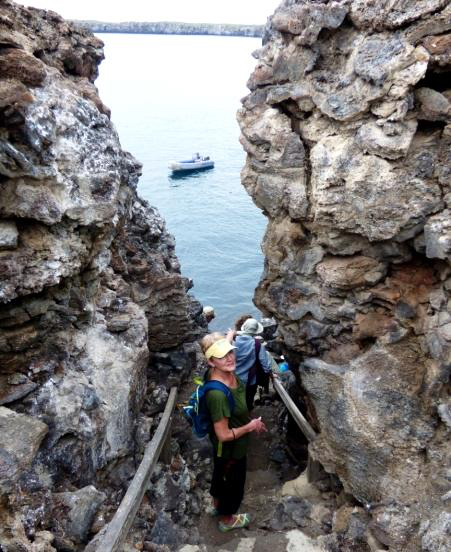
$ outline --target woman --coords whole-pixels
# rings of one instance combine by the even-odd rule
[[[249,437],[249,433],[266,431],[265,425],[260,418],[250,420],[246,403],[245,386],[235,374],[235,363],[234,346],[221,334],[215,333],[206,335],[201,341],[201,345],[209,366],[209,374],[208,379],[220,381],[231,390],[235,404],[231,413],[228,400],[223,391],[215,390],[208,391],[206,401],[213,423],[213,429],[210,436],[214,447],[214,462],[213,473],[210,491],[219,519],[218,528],[223,532],[245,527],[249,524],[250,519],[248,513],[237,514],[243,497],[246,475],[246,459]]]
[[[227,339],[232,342],[232,338],[236,347],[236,372],[241,381],[246,385],[246,400],[249,412],[253,409],[254,398],[257,390],[256,373],[256,365],[257,359],[265,373],[271,374],[273,362],[271,356],[266,350],[261,340],[260,335],[263,331],[263,326],[255,319],[248,315],[243,315],[236,321],[235,326],[238,330],[230,330],[227,334]],[[260,340],[256,345],[256,339]]]

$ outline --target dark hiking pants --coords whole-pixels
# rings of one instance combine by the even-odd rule
[[[210,489],[210,493],[218,502],[217,510],[220,515],[231,515],[237,512],[243,499],[246,476],[246,457],[238,460],[218,458],[215,454],[212,480]]]
[[[257,384],[253,384],[255,385],[247,385],[246,388],[246,401],[249,412],[251,412],[254,406],[254,400],[257,389]]]

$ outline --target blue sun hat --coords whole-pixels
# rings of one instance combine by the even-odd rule
[[[250,318],[245,321],[241,327],[241,330],[236,333],[242,335],[255,336],[260,334],[264,331],[263,325],[253,318]]]

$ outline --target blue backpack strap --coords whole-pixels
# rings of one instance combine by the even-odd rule
[[[209,390],[218,390],[223,392],[226,396],[228,400],[230,412],[232,414],[235,407],[235,403],[233,395],[229,387],[217,380],[210,380],[203,384],[205,392],[205,397]],[[219,441],[218,444],[217,456],[220,457],[222,456],[222,447],[223,443]]]
[[[226,396],[228,400],[231,413],[232,413],[235,407],[235,403],[233,395],[231,391],[228,386],[221,382],[216,380],[209,380],[204,384],[205,394],[210,390],[218,390],[223,392]]]

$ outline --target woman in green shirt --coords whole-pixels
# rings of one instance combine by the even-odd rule
[[[246,473],[246,459],[249,437],[249,433],[254,431],[259,433],[267,430],[260,418],[250,419],[246,403],[246,388],[235,374],[235,361],[234,346],[221,334],[215,333],[206,335],[202,340],[201,345],[209,366],[209,379],[219,381],[226,385],[231,391],[235,402],[235,407],[231,413],[227,396],[220,390],[208,390],[206,401],[213,423],[213,429],[210,436],[214,447],[214,464],[212,480],[210,491],[213,497],[214,504],[219,515],[219,529],[223,532],[238,528],[246,527],[250,520],[248,514],[236,514],[243,498]]]

